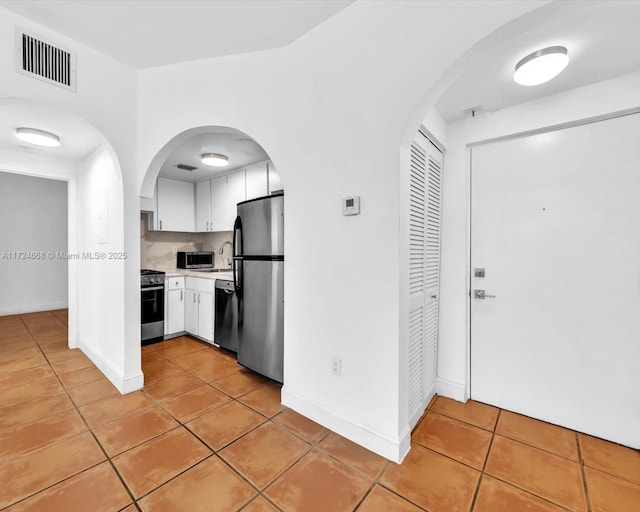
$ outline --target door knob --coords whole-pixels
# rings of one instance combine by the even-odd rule
[[[474,292],[474,298],[479,299],[491,298],[495,298],[495,295],[490,295],[486,294],[485,290],[479,289],[475,289]]]

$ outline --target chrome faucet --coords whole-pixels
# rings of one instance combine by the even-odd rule
[[[227,244],[231,246],[232,251],[233,253],[233,244],[229,241],[225,241],[219,250],[219,254],[222,255],[224,254],[224,249]],[[233,267],[232,266],[231,260],[228,256],[227,259],[227,263],[229,268]]]

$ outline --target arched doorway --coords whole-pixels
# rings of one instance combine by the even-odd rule
[[[130,391],[125,385],[124,364],[124,311],[121,306],[124,289],[124,233],[122,176],[117,156],[107,139],[87,121],[53,107],[15,98],[0,99],[0,117],[4,129],[0,154],[0,168],[8,172],[65,181],[68,187],[68,239],[64,253],[55,253],[45,257],[64,259],[68,266],[68,343],[70,348],[80,348],[121,392]],[[29,127],[48,131],[60,137],[62,143],[59,148],[40,149],[35,146],[21,145],[13,137],[16,127]],[[29,203],[30,197],[25,197],[25,208]],[[132,380],[127,384],[135,386]]]
[[[278,223],[263,222],[261,230],[275,226],[281,249],[273,258],[281,258],[272,283],[283,295],[284,281],[283,267],[284,249],[282,242],[284,236],[282,182],[275,166],[262,146],[245,133],[233,128],[216,126],[204,126],[183,131],[165,144],[152,160],[143,181],[141,196],[141,266],[145,273],[163,272],[167,275],[185,275],[184,284],[180,278],[170,286],[181,287],[177,294],[165,289],[165,340],[184,334],[238,353],[238,360],[247,367],[278,381],[283,382],[283,298],[274,301],[274,315],[265,314],[265,323],[277,318],[277,326],[255,326],[267,336],[274,330],[274,344],[265,358],[277,360],[272,370],[245,360],[240,340],[247,338],[248,324],[243,325],[242,316],[254,294],[241,294],[240,287],[250,286],[251,280],[242,278],[253,266],[233,264],[242,257],[239,241],[241,228],[235,223],[237,215],[241,215],[241,204],[279,202]],[[203,274],[194,274],[185,259],[178,261],[178,255],[197,252],[210,259],[204,265],[217,272],[216,289],[211,289]],[[217,291],[219,281],[227,281],[235,290],[236,305],[220,306],[224,296]],[[214,156],[223,166],[208,166],[204,155]],[[159,340],[163,337],[144,333],[143,344]]]

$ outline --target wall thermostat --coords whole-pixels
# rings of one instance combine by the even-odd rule
[[[356,215],[360,214],[360,196],[354,196],[352,197],[348,197],[343,199],[343,215],[347,216],[352,215]]]

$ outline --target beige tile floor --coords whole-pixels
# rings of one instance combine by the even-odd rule
[[[389,462],[280,405],[280,386],[240,367],[229,354],[187,337],[142,348],[145,389],[122,397],[80,351],[67,349],[66,310],[0,317],[0,510],[49,512],[156,511],[336,512],[357,510],[363,512],[522,512],[636,512],[640,510],[640,452],[476,402],[460,403],[440,397],[434,400],[412,435],[412,449],[401,465]]]

